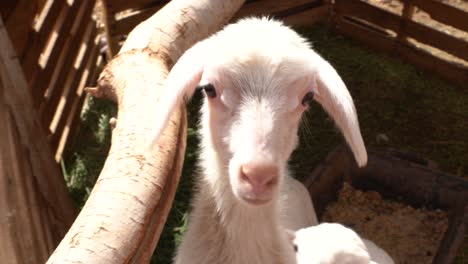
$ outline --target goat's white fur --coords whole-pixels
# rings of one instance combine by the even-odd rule
[[[323,223],[318,225],[298,230],[294,233],[289,231],[289,235],[292,242],[296,249],[296,256],[297,264],[310,264],[314,263],[329,264],[394,264],[393,260],[386,252],[371,241],[362,238],[355,232],[351,229],[336,223]]]
[[[211,37],[196,44],[183,55],[172,69],[167,79],[165,92],[161,98],[158,114],[161,118],[155,126],[151,141],[155,144],[166,125],[172,111],[187,98],[191,97],[197,85],[201,83],[212,83],[216,89],[217,97],[205,99],[202,109],[201,128],[201,151],[200,160],[201,176],[198,181],[198,187],[189,221],[189,225],[177,254],[176,263],[294,263],[294,253],[285,235],[284,227],[294,230],[317,224],[317,219],[308,193],[304,186],[288,175],[287,161],[297,142],[297,131],[302,113],[307,108],[300,103],[307,91],[314,91],[316,100],[328,111],[344,134],[360,166],[366,165],[367,155],[360,133],[355,109],[350,95],[341,79],[331,65],[310,49],[309,44],[295,32],[275,20],[251,18],[229,25]],[[254,160],[260,160],[276,166],[279,173],[278,182],[272,189],[272,196],[269,202],[260,206],[253,206],[240,199],[242,187],[239,181],[239,168]]]

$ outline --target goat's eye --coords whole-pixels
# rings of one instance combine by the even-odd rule
[[[197,89],[202,90],[204,91],[206,95],[210,98],[215,98],[217,95],[216,90],[213,84],[209,83],[207,84],[198,86]]]
[[[305,106],[310,105],[310,104],[313,100],[314,96],[314,93],[311,91],[310,91],[306,93],[303,98],[301,103]]]
[[[295,243],[293,246],[294,247],[294,251],[297,252],[298,252],[298,247]]]

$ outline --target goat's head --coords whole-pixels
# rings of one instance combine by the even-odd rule
[[[231,25],[213,36],[195,45],[184,54],[172,69],[168,77],[165,92],[161,98],[160,111],[161,118],[155,128],[153,142],[158,139],[173,109],[182,102],[184,97],[190,97],[198,86],[203,89],[206,96],[204,109],[202,137],[217,154],[222,167],[228,168],[229,183],[235,196],[250,204],[263,204],[269,202],[277,193],[290,155],[297,143],[297,132],[301,116],[313,99],[319,102],[334,119],[342,131],[360,166],[366,165],[367,155],[361,136],[354,106],[350,95],[341,79],[331,65],[310,49],[309,45],[296,33],[279,22],[265,19],[247,19]]]
[[[350,229],[340,224],[334,223],[324,223],[301,229],[295,232],[286,230],[288,236],[296,252],[296,264],[321,263],[327,263],[331,264],[338,263],[344,264],[348,263],[361,264],[376,264],[371,261],[367,248],[364,243],[357,233]]]

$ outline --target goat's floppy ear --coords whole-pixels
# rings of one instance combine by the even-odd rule
[[[367,153],[361,134],[354,104],[350,94],[341,78],[332,66],[326,61],[313,51],[311,55],[312,64],[316,67],[315,84],[316,87],[313,87],[316,92],[314,97],[331,116],[335,121],[337,125],[342,132],[354,155],[359,167],[364,167],[367,163]]]
[[[164,90],[159,99],[159,103],[157,107],[157,119],[152,131],[150,140],[150,147],[154,146],[157,142],[162,132],[165,128],[173,111],[181,104],[184,103],[184,99],[190,99],[201,79],[204,66],[203,61],[203,56],[206,43],[204,40],[194,45],[183,54],[170,71],[166,80]]]

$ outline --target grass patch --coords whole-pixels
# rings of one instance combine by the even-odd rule
[[[312,41],[315,50],[331,63],[344,80],[354,99],[358,113],[362,132],[366,146],[370,148],[380,148],[389,147],[417,154],[422,157],[436,161],[443,171],[460,176],[467,174],[468,160],[467,132],[468,128],[468,90],[452,85],[393,58],[369,50],[360,44],[329,31],[326,26],[319,25],[312,28],[300,29],[301,33]],[[65,160],[65,165],[68,184],[73,195],[78,204],[82,205],[87,197],[101,169],[108,151],[110,139],[110,131],[107,120],[116,113],[113,103],[92,99],[88,102],[88,108],[83,112],[80,132],[75,140],[74,149]],[[189,120],[187,152],[181,180],[173,207],[151,263],[172,263],[172,258],[185,227],[193,183],[198,141],[195,134],[197,115],[200,98],[195,98],[188,108]],[[334,123],[318,105],[314,105],[306,115],[300,133],[300,146],[292,155],[290,166],[296,176],[301,179],[308,175],[319,162],[337,145],[342,143],[342,137],[335,127]],[[457,263],[463,263],[461,257]]]
[[[80,116],[81,122],[78,128],[77,136],[73,139],[70,145],[70,151],[64,155],[64,161],[62,161],[62,170],[64,173],[67,184],[73,199],[78,207],[82,208],[88,197],[102,169],[110,147],[111,135],[111,129],[109,123],[111,117],[116,116],[117,108],[113,102],[106,100],[89,97],[83,110]]]

